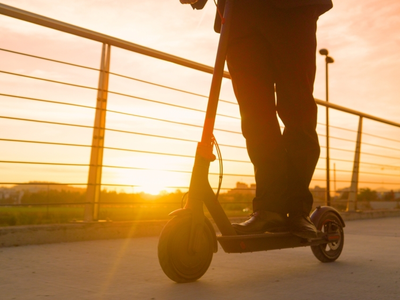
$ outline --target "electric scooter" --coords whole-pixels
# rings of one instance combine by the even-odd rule
[[[333,262],[341,255],[344,243],[344,222],[338,211],[331,207],[325,206],[316,208],[312,214],[311,219],[318,230],[318,237],[310,240],[298,237],[288,232],[271,233],[267,232],[262,234],[238,235],[234,229],[218,200],[218,192],[214,193],[208,180],[210,163],[215,160],[213,150],[215,142],[213,132],[227,49],[229,28],[230,28],[232,7],[235,0],[227,0],[225,4],[222,26],[210,91],[201,141],[198,144],[186,203],[184,207],[169,214],[173,217],[164,227],[159,238],[158,251],[159,262],[164,273],[172,280],[179,283],[195,281],[204,275],[210,265],[213,255],[218,250],[218,242],[226,253],[240,253],[310,246],[315,257],[322,262]],[[217,235],[209,219],[205,217],[203,207],[205,205],[221,234]]]

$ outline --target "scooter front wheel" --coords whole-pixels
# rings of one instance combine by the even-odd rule
[[[165,274],[172,280],[179,283],[191,282],[196,280],[203,276],[208,269],[212,259],[214,250],[213,243],[213,234],[215,235],[206,224],[209,220],[205,219],[203,230],[197,235],[199,248],[194,252],[189,249],[189,243],[192,221],[191,216],[177,216],[170,220],[164,228],[160,236],[158,247],[158,256],[161,267]]]
[[[311,247],[312,251],[316,258],[322,262],[332,262],[336,260],[340,255],[342,251],[344,244],[344,233],[343,229],[342,224],[338,216],[333,212],[326,212],[322,217],[316,225],[317,229],[323,233],[327,239],[327,243],[320,244],[320,245]]]

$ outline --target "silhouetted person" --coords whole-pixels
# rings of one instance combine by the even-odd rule
[[[313,89],[316,67],[316,24],[319,16],[333,7],[331,0],[235,0],[233,8],[233,14],[228,47],[227,62],[232,79],[233,88],[239,105],[242,122],[242,131],[246,141],[248,153],[255,170],[256,195],[253,201],[253,213],[248,221],[233,225],[238,234],[262,233],[266,231],[285,231],[289,229],[295,235],[306,238],[316,237],[316,229],[309,217],[313,201],[309,187],[319,156],[320,148],[316,131],[317,117],[317,108],[313,95]],[[277,114],[284,124],[284,129],[282,133],[279,125]],[[219,6],[223,7],[223,1],[219,0]]]

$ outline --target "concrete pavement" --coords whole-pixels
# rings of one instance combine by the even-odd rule
[[[347,222],[345,229],[345,245],[342,255],[336,262],[327,264],[320,263],[313,255],[309,248],[299,248],[244,254],[227,254],[221,249],[215,254],[208,272],[197,282],[186,284],[177,284],[169,280],[162,271],[157,260],[157,237],[92,241],[0,248],[0,300],[21,299],[61,299],[145,299],[149,300],[174,299],[297,299],[360,299],[367,300],[400,299],[400,218],[390,218],[352,221]]]

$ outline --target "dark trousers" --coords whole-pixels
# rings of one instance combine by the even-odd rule
[[[310,213],[313,201],[312,195],[308,188],[319,157],[320,149],[316,130],[317,108],[313,95],[313,86],[315,77],[316,23],[319,15],[317,7],[311,6],[283,10],[275,8],[262,1],[243,1],[235,1],[227,59],[228,66],[232,79],[234,91],[239,105],[242,121],[242,131],[247,143],[248,153],[255,170],[256,196],[253,202],[253,210],[268,210],[293,215]],[[280,127],[277,114],[284,125],[284,131]]]

